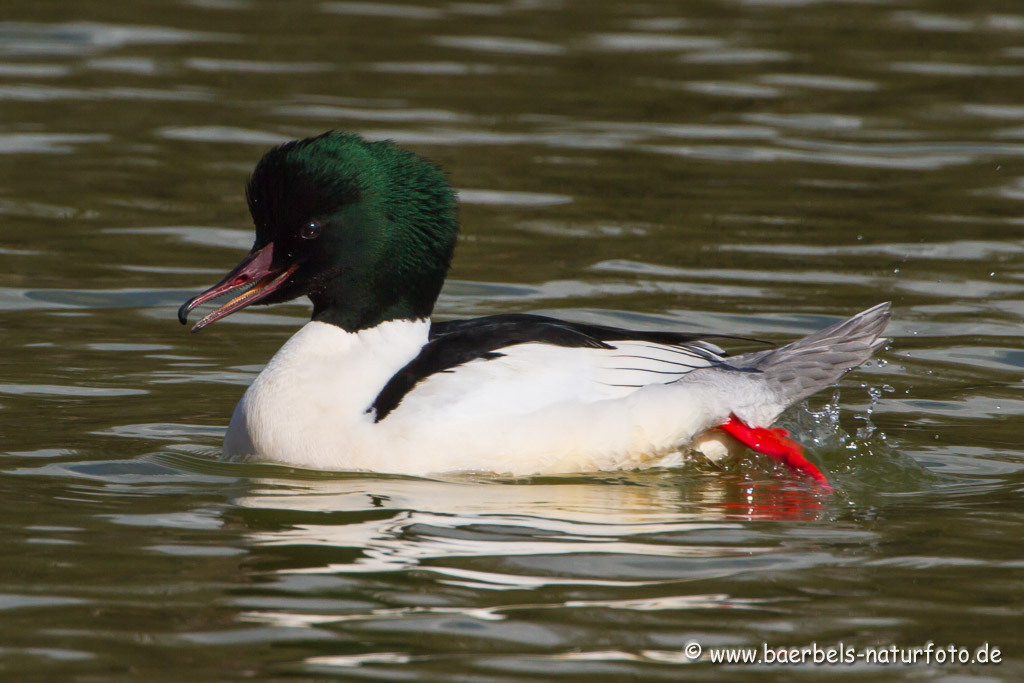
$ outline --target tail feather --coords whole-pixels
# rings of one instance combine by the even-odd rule
[[[781,347],[734,357],[731,364],[737,368],[759,370],[761,378],[777,396],[780,412],[789,406],[832,384],[847,372],[863,363],[877,350],[890,340],[881,336],[890,319],[890,304],[886,302],[875,306],[822,330]]]

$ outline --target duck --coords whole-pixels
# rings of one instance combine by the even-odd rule
[[[245,391],[234,410],[223,443],[224,460],[277,463],[299,468],[422,476],[463,473],[521,476],[619,471],[658,466],[691,451],[715,460],[748,447],[830,490],[828,478],[804,456],[802,446],[774,423],[787,408],[831,385],[890,341],[881,336],[890,318],[890,305],[884,302],[786,345],[735,355],[723,351],[720,337],[689,332],[625,329],[519,312],[434,322],[431,317],[454,255],[459,230],[457,196],[444,171],[432,162],[389,141],[369,141],[356,134],[332,131],[284,143],[264,153],[249,177],[245,195],[256,233],[252,249],[221,281],[185,302],[177,313],[182,325],[195,308],[212,300],[228,299],[192,325],[193,333],[249,305],[270,305],[306,296],[313,304],[311,320],[286,341]]]

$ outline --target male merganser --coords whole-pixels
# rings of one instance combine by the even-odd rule
[[[828,486],[827,480],[783,430],[769,428],[785,408],[831,384],[888,341],[880,336],[889,319],[889,304],[881,304],[786,346],[731,357],[701,335],[578,324],[536,315],[506,314],[436,323],[429,320],[452,258],[458,230],[455,193],[439,167],[389,142],[368,142],[354,134],[330,132],[270,149],[254,168],[246,193],[256,232],[253,249],[221,282],[186,302],[178,312],[182,324],[199,304],[229,293],[235,296],[193,326],[193,332],[248,305],[284,302],[306,294],[314,305],[312,319],[277,352],[238,402],[224,441],[224,456],[232,460],[277,462],[300,467],[419,475],[462,471],[520,475],[614,470],[646,466],[689,446],[720,456],[726,433]]]

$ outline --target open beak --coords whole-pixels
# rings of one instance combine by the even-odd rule
[[[228,293],[239,292],[232,299],[201,319],[191,328],[191,332],[196,332],[212,323],[265,297],[280,287],[298,269],[298,263],[283,269],[273,269],[271,265],[273,261],[273,243],[269,243],[260,249],[251,251],[242,262],[217,284],[186,302],[179,308],[178,319],[183,324],[187,324],[187,317],[192,310],[205,302]]]

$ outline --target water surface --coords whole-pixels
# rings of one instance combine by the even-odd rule
[[[1024,449],[1021,445],[1024,290],[1024,9],[1003,2],[816,2],[811,0],[391,2],[220,0],[77,3],[56,0],[9,5],[0,24],[0,323],[5,339],[0,390],[0,524],[0,671],[5,677],[259,679],[290,677],[407,680],[661,679],[754,677],[758,666],[724,668],[684,656],[684,647],[851,645],[1001,647],[1002,665],[769,669],[865,678],[1015,679],[1024,672],[1021,624]],[[246,311],[191,337],[175,322],[175,307],[233,265],[252,240],[242,192],[248,171],[268,145],[334,128],[399,142],[445,166],[460,193],[463,234],[439,317],[537,311],[586,322],[790,339],[881,301],[894,301],[893,345],[871,364],[783,418],[837,485],[833,496],[750,454],[716,467],[695,459],[672,469],[581,477],[413,479],[221,464],[215,459],[231,407],[269,357],[309,315],[306,303]]]

